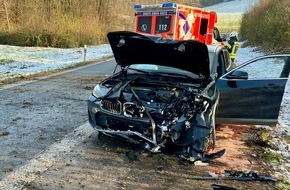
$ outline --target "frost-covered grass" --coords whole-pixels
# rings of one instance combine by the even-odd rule
[[[0,82],[8,78],[13,78],[14,76],[35,74],[41,72],[52,71],[69,67],[73,66],[76,64],[81,63],[85,61],[91,61],[100,59],[105,57],[112,56],[112,52],[110,47],[107,43],[103,45],[95,46],[91,46],[87,47],[86,52],[86,57],[84,52],[84,48],[71,48],[67,49],[55,48],[31,47],[24,47],[14,46],[0,45]]]

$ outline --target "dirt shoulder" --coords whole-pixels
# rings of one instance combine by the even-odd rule
[[[44,173],[38,175],[33,182],[26,185],[26,189],[129,189],[188,189],[207,190],[212,189],[212,184],[217,184],[232,187],[238,189],[259,189],[271,190],[276,188],[274,182],[246,181],[224,180],[204,180],[196,178],[210,176],[209,174],[223,175],[225,170],[232,170],[249,172],[251,165],[248,159],[253,163],[252,170],[258,173],[271,174],[271,168],[266,166],[260,156],[260,148],[253,144],[249,146],[248,141],[248,135],[256,134],[256,128],[252,126],[221,125],[217,129],[217,150],[226,148],[224,156],[208,163],[208,165],[196,165],[181,161],[174,155],[168,154],[151,154],[127,143],[106,137],[99,139],[96,131],[83,143],[72,151],[66,154],[56,163]]]

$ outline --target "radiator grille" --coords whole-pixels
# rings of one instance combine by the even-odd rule
[[[122,106],[121,108],[121,103],[119,101],[115,102],[112,102],[108,100],[102,100],[100,106],[101,104],[101,108],[106,111],[116,114],[121,114]]]

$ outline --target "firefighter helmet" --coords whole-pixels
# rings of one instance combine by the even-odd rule
[[[234,31],[230,33],[229,37],[234,37],[238,38],[238,32]]]

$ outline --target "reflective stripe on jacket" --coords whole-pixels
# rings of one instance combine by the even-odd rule
[[[230,56],[231,59],[235,59],[236,58],[236,54],[239,47],[240,43],[236,41],[235,43],[234,41],[234,44],[231,49]]]

